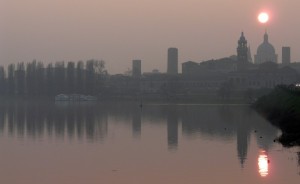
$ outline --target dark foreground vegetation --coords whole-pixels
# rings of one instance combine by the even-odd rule
[[[271,93],[260,98],[253,104],[254,108],[273,124],[278,127],[282,130],[282,135],[278,139],[283,145],[288,147],[297,145],[300,146],[300,88],[293,85],[288,86],[279,86],[274,89]]]

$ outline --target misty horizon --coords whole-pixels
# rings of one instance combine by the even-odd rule
[[[256,183],[299,183],[300,173],[300,41],[300,25],[294,20],[300,16],[300,0],[262,0],[130,0],[0,0],[0,160],[0,183],[48,184],[57,183],[153,184],[237,183],[251,184]]]
[[[234,2],[227,0],[218,6],[220,2],[215,0],[198,2],[193,0],[189,0],[184,3],[180,1],[139,1],[129,0],[120,2],[116,0],[112,1],[71,1],[48,1],[42,2],[34,0],[23,2],[11,1],[2,3],[0,20],[3,26],[0,31],[0,64],[5,66],[9,63],[30,62],[34,59],[47,63],[59,61],[75,61],[93,59],[103,59],[106,63],[106,67],[110,74],[122,73],[130,68],[133,59],[142,59],[142,71],[147,72],[157,68],[162,72],[166,72],[167,51],[168,47],[175,47],[179,49],[179,72],[182,63],[190,60],[197,62],[228,57],[236,53],[236,43],[242,30],[244,32],[251,47],[252,55],[256,53],[257,48],[262,41],[265,30],[269,33],[270,41],[274,46],[281,63],[281,46],[290,46],[292,51],[292,62],[300,60],[300,55],[297,51],[300,46],[299,42],[296,38],[300,28],[295,24],[290,23],[296,16],[298,1],[290,1],[286,3],[276,0],[271,2],[267,1],[252,1]],[[257,18],[258,13],[263,10],[268,10],[270,14],[270,21],[266,26],[258,23]]]

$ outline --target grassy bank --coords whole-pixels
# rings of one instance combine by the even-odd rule
[[[253,104],[254,108],[273,124],[278,127],[282,130],[282,134],[279,138],[279,141],[285,146],[289,146],[300,145],[300,89],[293,86],[278,86],[269,94],[261,97]]]

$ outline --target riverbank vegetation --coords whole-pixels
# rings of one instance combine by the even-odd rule
[[[282,130],[282,135],[277,139],[285,146],[289,146],[300,145],[300,88],[293,85],[287,86],[282,85],[276,87],[272,92],[267,95],[263,96],[256,101],[253,105],[256,110],[260,113],[273,124],[278,127]]]
[[[27,63],[22,62],[17,64],[9,64],[6,69],[2,66],[0,66],[0,96],[23,97],[52,97],[61,93],[77,93],[94,95],[100,93],[102,85],[101,84],[106,72],[104,69],[105,65],[104,61],[91,59],[85,62],[81,61],[75,62],[61,62],[51,63],[45,66],[43,62],[34,61]]]

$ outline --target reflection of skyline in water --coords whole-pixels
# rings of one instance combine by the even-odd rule
[[[167,111],[167,134],[168,148],[171,150],[176,150],[178,146],[178,117],[177,110],[176,106],[170,106]]]
[[[248,147],[250,139],[251,133],[256,136],[257,143],[259,147],[265,150],[269,150],[273,143],[273,141],[276,136],[278,131],[255,112],[247,106],[229,106],[226,105],[222,106],[208,106],[190,107],[186,107],[185,114],[182,118],[182,125],[183,133],[188,136],[198,132],[207,137],[212,137],[217,138],[220,140],[225,140],[236,139],[237,143],[237,151],[241,166],[243,167],[247,157]]]
[[[248,147],[251,134],[255,135],[259,147],[267,151],[272,145],[278,131],[247,106],[187,105],[144,105],[142,109],[135,103],[110,103],[97,105],[95,104],[71,104],[35,103],[14,103],[0,106],[0,131],[3,133],[6,129],[8,134],[12,135],[16,135],[21,138],[25,136],[35,138],[44,136],[45,134],[51,137],[65,137],[81,139],[87,139],[92,142],[99,141],[104,141],[108,134],[109,119],[112,118],[119,122],[131,122],[131,124],[125,123],[127,126],[131,126],[132,134],[134,138],[139,139],[142,135],[143,122],[148,121],[154,124],[164,122],[167,126],[167,132],[166,141],[169,150],[175,150],[180,146],[178,142],[179,136],[179,130],[182,130],[181,135],[185,137],[190,137],[194,135],[199,135],[203,138],[212,138],[224,141],[232,141],[236,139],[237,147],[237,155],[243,168],[247,157]],[[180,124],[183,127],[179,128]]]

